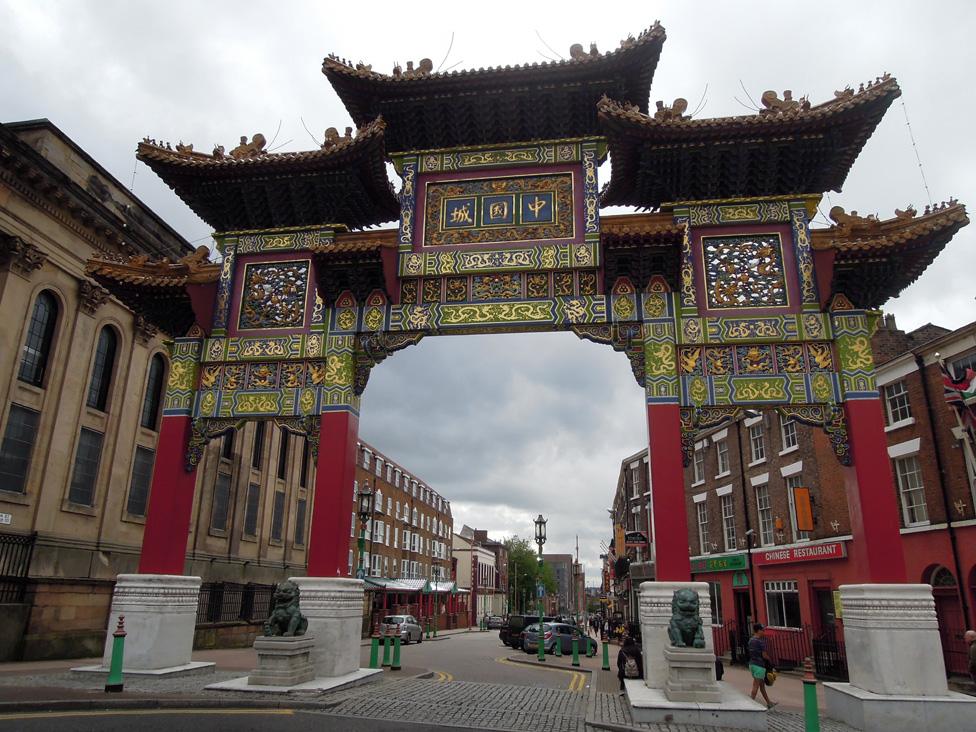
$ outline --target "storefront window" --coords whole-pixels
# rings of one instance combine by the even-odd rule
[[[798,590],[796,581],[778,581],[765,581],[765,590],[767,610],[768,626],[801,628],[801,622]]]

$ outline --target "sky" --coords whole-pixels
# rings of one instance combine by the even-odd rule
[[[885,218],[912,202],[917,208],[952,197],[976,206],[976,158],[971,127],[976,114],[971,75],[976,66],[976,3],[840,2],[568,2],[418,3],[234,2],[111,0],[0,0],[0,122],[47,117],[195,245],[208,242],[210,229],[133,155],[142,137],[189,142],[206,152],[219,143],[230,149],[242,135],[263,132],[276,152],[317,148],[326,128],[353,124],[320,69],[329,52],[385,71],[428,56],[441,71],[566,59],[571,43],[595,44],[604,52],[660,19],[668,34],[652,86],[650,102],[686,97],[696,118],[751,114],[763,90],[790,90],[815,104],[832,99],[834,91],[891,72],[904,90],[855,162],[842,190],[823,198],[822,213],[836,205]],[[515,534],[531,538],[536,514],[548,518],[548,552],[574,552],[577,539],[589,586],[598,582],[600,543],[610,541],[608,513],[621,461],[647,445],[642,396],[625,356],[567,333],[428,338],[375,367],[362,402],[360,436],[451,500],[456,528],[466,523],[499,538]],[[931,322],[954,328],[975,320],[970,267],[976,227],[964,229],[918,281],[884,306],[905,330]],[[601,184],[611,173],[607,163],[600,170]]]

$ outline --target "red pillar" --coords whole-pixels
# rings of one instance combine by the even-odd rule
[[[647,404],[647,420],[649,440],[651,491],[653,506],[653,531],[655,546],[655,571],[657,580],[674,581],[691,581],[690,560],[688,552],[688,529],[684,491],[684,475],[681,442],[680,413],[678,404]]]
[[[190,416],[164,416],[161,422],[151,486],[139,568],[141,574],[183,575],[196,479],[196,468],[189,472],[185,470],[186,453],[188,448],[192,422]]]
[[[320,443],[318,453],[314,503],[310,531],[308,553],[308,577],[346,577],[352,515],[350,509],[355,473],[356,450],[358,431],[358,416],[349,410],[322,413],[320,425]]]
[[[845,469],[845,481],[853,538],[852,559],[859,581],[870,583],[904,583],[907,578],[900,532],[897,499],[887,447],[881,403],[879,399],[849,400],[845,404],[848,433],[853,465]]]

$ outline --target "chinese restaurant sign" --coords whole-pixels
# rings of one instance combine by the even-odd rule
[[[696,573],[725,571],[744,570],[747,566],[747,555],[744,553],[721,557],[692,559],[691,564],[691,572]]]
[[[846,558],[846,546],[844,542],[831,542],[827,543],[779,549],[773,549],[756,552],[753,557],[753,564],[758,565],[768,565],[817,560]]]

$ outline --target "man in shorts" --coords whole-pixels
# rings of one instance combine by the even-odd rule
[[[769,659],[766,649],[765,632],[763,624],[756,623],[753,627],[754,632],[748,643],[749,661],[749,667],[753,680],[751,698],[755,701],[757,693],[761,693],[769,710],[777,704],[770,701],[765,688],[766,666]]]

